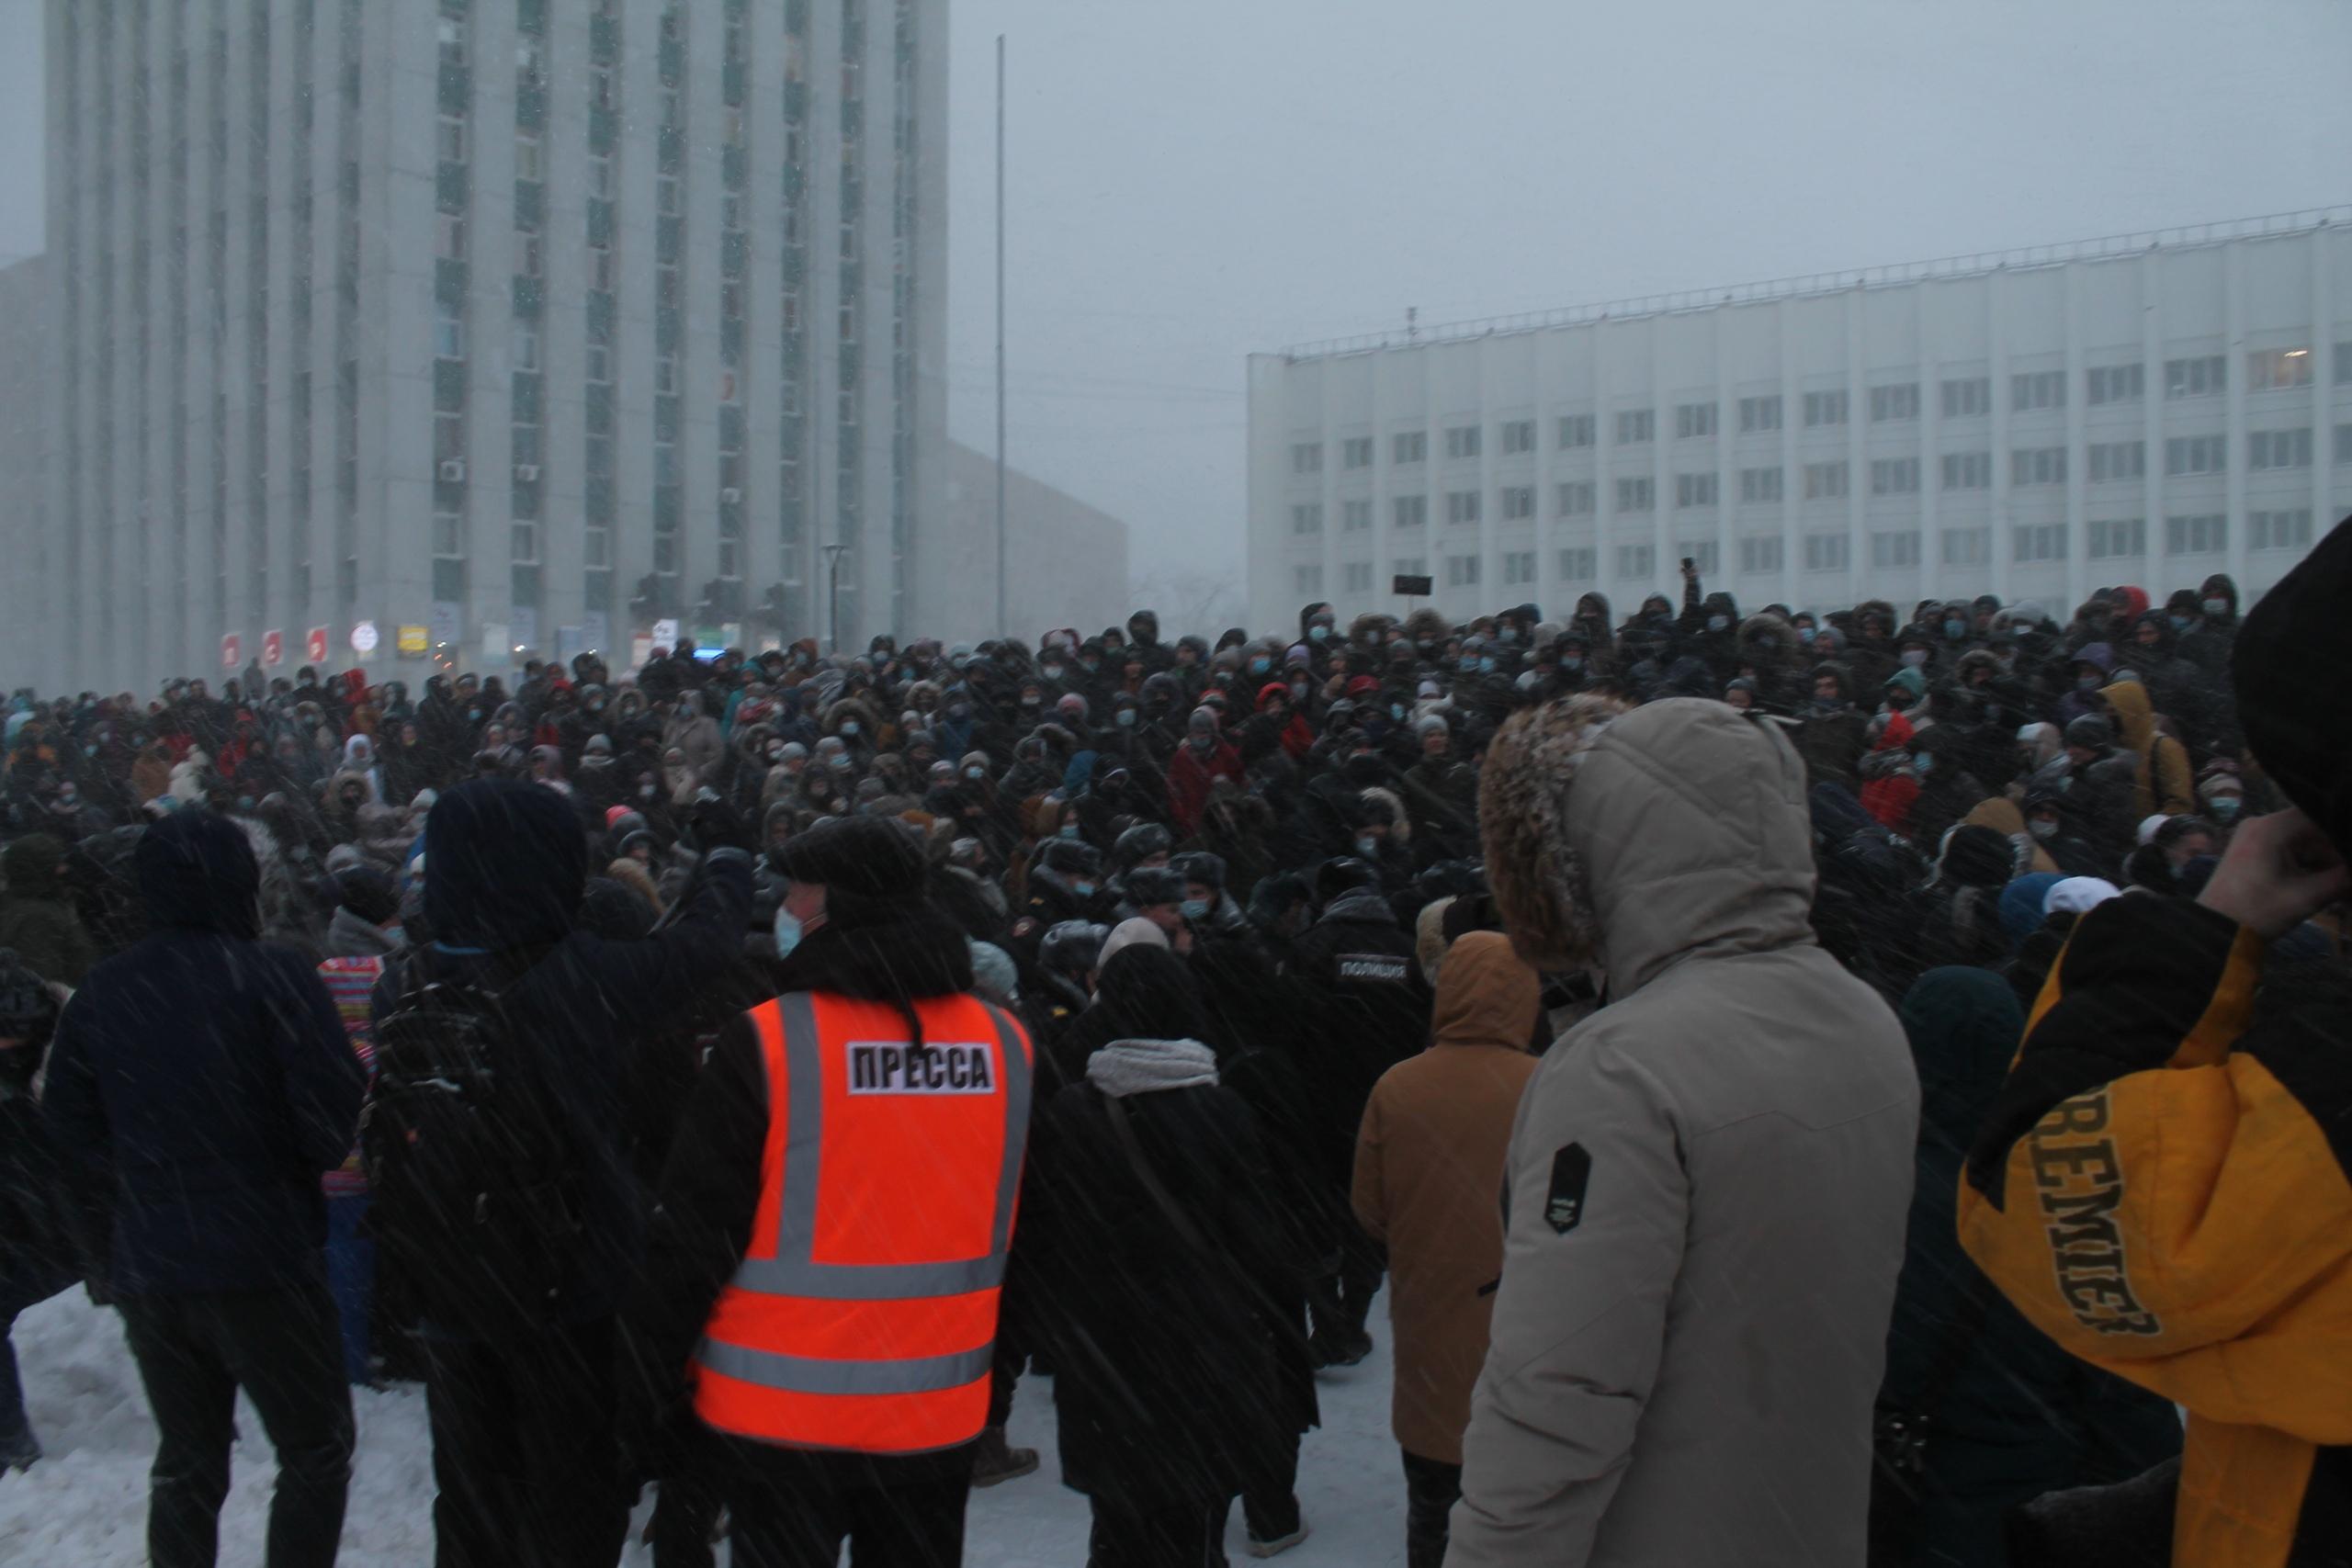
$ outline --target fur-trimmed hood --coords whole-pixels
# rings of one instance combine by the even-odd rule
[[[1430,607],[1413,611],[1404,623],[1405,630],[1416,645],[1425,639],[1434,644],[1442,644],[1451,634],[1451,627],[1442,614]]]
[[[842,723],[849,720],[857,720],[861,727],[856,739],[868,745],[877,744],[878,722],[875,710],[860,697],[845,696],[832,703],[825,709],[821,728],[822,735],[829,737],[839,736]]]
[[[1513,716],[1490,744],[1480,795],[1481,827],[1493,895],[1518,952],[1540,970],[1602,966],[1612,1000],[1622,1000],[1688,956],[1755,953],[1808,943],[1815,876],[1804,765],[1775,726],[1758,725],[1713,700],[1668,699],[1628,711],[1613,700],[1587,694],[1558,700]]]
[[[1759,611],[1744,618],[1738,626],[1741,651],[1758,663],[1778,664],[1789,661],[1803,650],[1803,645],[1787,619],[1776,612]]]

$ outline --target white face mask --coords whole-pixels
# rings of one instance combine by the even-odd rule
[[[2057,834],[2060,825],[2055,819],[2037,818],[2029,823],[2030,833],[2038,840],[2048,840]]]
[[[780,903],[775,919],[773,932],[776,955],[779,959],[787,958],[802,941],[805,934],[803,923]]]

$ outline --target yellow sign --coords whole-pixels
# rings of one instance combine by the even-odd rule
[[[421,625],[401,625],[397,629],[397,646],[399,653],[404,656],[422,656],[427,652],[429,645],[429,628]]]

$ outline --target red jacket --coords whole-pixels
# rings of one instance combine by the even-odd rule
[[[1179,838],[1190,837],[1196,829],[1215,780],[1222,776],[1240,784],[1246,777],[1238,748],[1220,737],[1204,756],[1188,741],[1179,746],[1168,773],[1168,792],[1171,823]]]

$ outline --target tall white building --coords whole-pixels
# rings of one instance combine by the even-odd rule
[[[21,602],[11,680],[115,688],[277,654],[289,671],[319,635],[335,657],[417,681],[437,659],[480,668],[617,646],[661,620],[744,636],[825,634],[827,548],[842,551],[841,637],[921,625],[927,596],[951,591],[916,564],[944,496],[945,0],[48,0],[48,355],[40,506],[6,512]]]
[[[2352,207],[2194,229],[1623,302],[1383,337],[1308,345],[1250,359],[1250,570],[1253,625],[1289,626],[1302,604],[1325,598],[1346,613],[1405,607],[1388,590],[1396,574],[1434,578],[1436,605],[1455,617],[1530,601],[1564,618],[1581,592],[1600,588],[1622,615],[1652,590],[1677,593],[1681,557],[1749,608],[1774,601],[1819,611],[1881,596],[1905,608],[1926,595],[2037,598],[2060,617],[2100,584],[2136,582],[2157,593],[2228,570],[2249,596],[2274,582],[2352,503]]]

